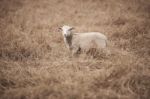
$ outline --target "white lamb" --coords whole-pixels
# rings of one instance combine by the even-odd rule
[[[75,54],[82,51],[86,52],[90,50],[91,49],[99,49],[106,48],[107,44],[107,37],[105,35],[98,32],[94,32],[82,33],[72,33],[72,31],[71,30],[75,28],[68,26],[64,25],[64,26],[60,28],[58,28],[62,30],[63,38],[64,36],[64,41],[67,47],[71,52],[72,50],[72,54]]]

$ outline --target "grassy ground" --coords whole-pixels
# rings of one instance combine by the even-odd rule
[[[149,99],[150,95],[150,4],[149,0],[0,0],[0,98],[3,99]],[[82,54],[80,57],[72,57],[64,44],[62,35],[57,28],[65,24],[76,27],[75,32],[100,31],[109,37],[109,49],[111,53],[109,56],[98,56],[95,58],[91,58]]]

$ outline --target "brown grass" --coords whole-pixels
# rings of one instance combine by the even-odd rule
[[[150,4],[149,0],[0,0],[0,98],[3,99],[149,99],[150,95]],[[110,54],[101,53],[94,58],[88,56],[82,55],[78,57],[72,57],[66,47],[65,47],[61,33],[58,32],[57,28],[63,24],[67,24],[75,27],[77,32],[96,31],[102,32],[109,37],[109,48]]]

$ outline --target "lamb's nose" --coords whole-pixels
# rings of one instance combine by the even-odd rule
[[[65,35],[64,33],[64,37],[67,37],[66,33]]]

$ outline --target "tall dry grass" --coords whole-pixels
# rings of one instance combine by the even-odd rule
[[[150,95],[150,19],[150,4],[149,0],[0,0],[0,98],[3,99],[149,99]],[[62,36],[56,28],[64,24],[67,24],[75,27],[77,32],[97,31],[101,32],[108,36],[109,40],[109,45],[110,55],[103,53],[93,58],[89,56],[81,55],[78,57],[72,57],[64,44]]]

